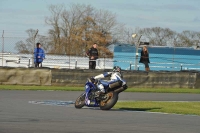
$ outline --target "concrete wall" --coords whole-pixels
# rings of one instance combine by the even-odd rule
[[[132,86],[140,88],[140,87],[145,88],[183,88],[198,88],[199,85],[196,84],[197,78],[200,78],[196,75],[198,75],[198,73],[188,72],[161,72],[157,72],[149,71],[151,72],[138,71],[130,72],[126,71],[128,72],[124,72],[124,79],[126,79],[129,86]]]
[[[0,80],[0,84],[5,84],[32,85],[43,85],[66,86],[83,86],[85,83],[88,77],[91,77],[111,70],[102,70],[74,69],[61,69],[39,68],[0,68],[0,73],[1,75]],[[199,72],[195,71],[182,71],[178,72],[158,71],[159,72],[153,71],[148,72],[142,71],[122,71],[123,75],[125,80],[126,80],[129,87],[146,88],[199,88],[200,90],[200,76]]]
[[[51,81],[52,77],[51,70],[49,69],[42,69],[28,68],[30,69],[22,68],[0,68],[0,84],[15,85],[51,85]]]

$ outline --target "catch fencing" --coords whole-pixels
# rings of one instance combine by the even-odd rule
[[[22,44],[28,45],[29,47],[33,51],[35,47],[36,42],[38,41],[37,36],[37,31],[32,38],[29,37],[24,34],[17,34],[8,35],[3,30],[0,40],[0,66],[5,67],[26,67],[24,68],[34,67],[33,59],[33,52],[25,54],[26,53],[20,53],[18,49],[17,45]],[[156,53],[152,52],[152,48],[149,47],[150,65],[150,70],[157,71],[174,71],[189,70],[193,70],[200,71],[200,63],[199,59],[200,53],[199,49],[190,48],[189,51],[187,51],[180,53],[180,48],[171,48],[171,53],[166,54],[166,52],[160,52]],[[133,50],[131,52],[123,51],[117,52],[113,49],[114,54],[114,58],[100,58],[95,61],[97,65],[96,69],[112,69],[116,65],[120,66],[124,70],[145,70],[143,64],[139,63],[140,54],[141,48],[139,48],[138,55],[134,46],[125,48]],[[60,55],[50,54],[46,52],[46,56],[42,64],[43,67],[54,68],[82,69],[89,69],[89,61],[88,57],[84,56]],[[170,50],[164,48],[157,51],[161,51]]]
[[[199,48],[191,47],[164,47],[152,46],[148,46],[149,56],[150,64],[149,62],[150,70],[159,71],[173,71],[190,70],[194,70],[199,71],[200,69],[200,62],[199,58],[200,54],[200,50]],[[143,47],[139,47],[139,49],[137,53],[136,50],[134,46],[126,45],[122,46],[118,45],[115,45],[114,59],[115,63],[114,65],[118,65],[125,69],[126,70],[145,70],[144,65],[145,64],[139,63],[140,57],[140,53]]]
[[[5,32],[3,31],[2,35],[0,38],[0,50],[1,48],[0,57],[0,66],[5,67],[26,67],[24,68],[34,67],[34,57],[33,52],[21,53],[20,53],[18,49],[20,45],[21,49],[23,44],[27,45],[28,50],[27,51],[34,51],[34,49],[38,40],[37,35],[37,31],[31,38],[27,36],[17,35],[19,36],[14,37],[9,34],[9,35]],[[47,52],[45,52],[45,58],[43,62],[42,63],[42,67],[54,68],[58,68],[79,69],[88,69],[89,67],[89,58],[85,56],[78,56],[62,54],[51,54]],[[96,69],[112,69],[113,67],[113,59],[107,58],[100,58],[96,60]],[[22,48],[24,49],[25,52],[26,48]]]

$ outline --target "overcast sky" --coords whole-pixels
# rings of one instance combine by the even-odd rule
[[[128,27],[137,28],[135,27],[145,28],[156,27],[169,28],[174,31],[181,32],[185,30],[200,31],[200,0],[0,0],[0,36],[3,30],[7,33],[23,34],[28,29],[38,29],[40,34],[46,34],[49,27],[45,23],[45,16],[49,16],[48,6],[52,4],[55,5],[60,4],[64,4],[67,9],[71,3],[77,4],[77,3],[90,5],[96,9],[100,9],[107,10],[117,15],[118,22],[125,24]]]

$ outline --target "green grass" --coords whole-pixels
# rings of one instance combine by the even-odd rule
[[[53,90],[70,91],[84,91],[84,86],[82,87],[77,87],[61,86],[35,86],[19,85],[0,85],[0,90]],[[129,88],[125,91],[128,92],[145,92],[162,93],[193,93],[200,94],[200,89],[192,89],[176,88]]]
[[[161,93],[193,93],[200,94],[200,89],[194,89],[180,88],[129,88],[125,91],[128,92],[146,92]]]
[[[60,86],[31,86],[23,85],[25,86],[21,85],[0,85],[0,90],[51,90],[66,91],[84,91],[84,87],[76,87]]]
[[[127,102],[129,101],[124,102],[118,101],[114,108],[118,109],[134,111],[139,111],[154,112],[171,113],[177,114],[192,115],[200,115],[200,102],[163,102],[145,101],[137,101]]]

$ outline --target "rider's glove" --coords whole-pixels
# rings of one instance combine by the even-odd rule
[[[94,77],[91,77],[90,79],[93,84],[95,81]]]
[[[126,82],[124,82],[123,81],[122,86],[126,85]]]
[[[129,87],[127,85],[123,85],[123,88],[126,89]]]
[[[126,83],[127,82],[123,82],[122,87],[125,89],[129,88],[128,87]]]
[[[93,77],[90,78],[90,79],[93,84],[97,84],[98,83],[98,79],[96,79]]]

